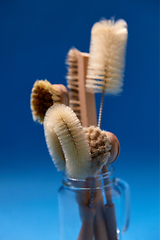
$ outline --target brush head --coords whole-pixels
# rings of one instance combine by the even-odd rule
[[[94,92],[92,93],[105,91],[105,93],[116,94],[120,93],[122,90],[125,60],[125,52],[128,33],[127,28],[127,23],[123,20],[119,20],[115,22],[112,20],[102,20],[102,21],[95,23],[92,28],[91,32],[90,55],[87,74],[86,85],[87,91]]]
[[[67,86],[69,90],[69,95],[70,103],[69,105],[74,112],[75,112],[77,116],[81,121],[80,105],[79,94],[79,90],[78,73],[78,59],[77,54],[78,56],[79,52],[76,48],[71,48],[68,53],[67,56],[66,62],[67,68],[67,77],[66,75],[67,82]]]
[[[81,125],[79,120],[76,115],[71,108],[62,104],[56,104],[51,107],[47,110],[44,123],[45,133],[50,151],[50,152],[54,152],[56,148],[54,145],[54,141],[50,140],[49,136],[53,134],[54,137],[55,133],[57,137],[64,155],[66,167],[66,171],[69,177],[76,179],[85,179],[89,175],[90,167],[90,156],[89,147],[86,136]]]
[[[111,148],[110,140],[107,135],[105,131],[102,131],[99,127],[93,126],[88,127],[83,128],[84,133],[86,134],[90,149],[91,159],[91,169],[90,174],[91,176],[95,176],[101,169],[103,166],[103,165],[107,163],[110,156],[110,152]]]
[[[45,114],[48,108],[54,104],[57,103],[61,103],[68,104],[68,102],[69,102],[67,89],[62,85],[60,84],[56,85],[52,85],[46,80],[37,80],[34,84],[31,95],[31,107],[33,119],[34,121],[38,120],[40,122],[38,123],[43,123]]]
[[[53,87],[47,80],[37,80],[34,84],[32,89],[31,98],[31,107],[33,119],[34,121],[38,120],[41,123],[43,123],[44,117],[47,110],[47,109],[55,103],[60,101],[60,98],[57,91]]]

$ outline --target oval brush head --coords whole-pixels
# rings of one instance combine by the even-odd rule
[[[99,127],[93,126],[88,127],[83,128],[84,133],[86,134],[90,149],[91,159],[91,168],[90,175],[93,176],[94,176],[100,171],[104,164],[106,164],[110,156],[110,152],[111,148],[110,140],[107,135],[105,131],[102,131]]]
[[[92,93],[98,92],[102,92],[114,94],[117,94],[121,92],[123,83],[122,84],[125,61],[125,53],[127,37],[128,33],[127,30],[127,23],[123,20],[119,20],[115,22],[112,20],[102,20],[102,21],[95,23],[92,28],[91,32],[90,55],[88,66],[88,70],[87,74],[86,85],[87,91],[94,92]]]
[[[34,84],[31,95],[31,107],[33,119],[34,121],[38,120],[41,123],[43,123],[44,117],[46,112],[49,107],[56,103],[58,103],[62,102],[66,104],[68,104],[68,100],[67,97],[68,97],[67,93],[67,89],[62,85],[61,84],[57,85],[53,85],[49,82],[46,80],[37,80]]]
[[[53,135],[56,134],[64,154],[66,166],[66,171],[69,176],[76,179],[85,179],[89,175],[90,167],[90,159],[89,146],[85,135],[82,127],[79,120],[76,115],[71,108],[62,104],[56,104],[49,108],[46,113],[44,122],[45,134],[49,147],[55,149],[54,145],[48,137],[53,131]],[[48,135],[48,133],[51,129],[51,131]]]

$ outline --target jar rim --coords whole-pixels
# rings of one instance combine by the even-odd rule
[[[103,184],[99,184],[99,186],[94,186],[93,182],[97,182],[101,183],[102,180],[108,179],[113,175],[114,171],[114,167],[111,165],[107,166],[107,168],[108,171],[103,171],[95,176],[96,177],[90,176],[85,179],[76,179],[69,177],[64,171],[63,178],[62,182],[65,188],[67,188],[77,190],[86,190],[91,188],[92,189],[101,189],[105,187],[101,185]],[[112,184],[112,182],[111,180],[107,186],[108,186]]]

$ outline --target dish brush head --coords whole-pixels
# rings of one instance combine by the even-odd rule
[[[84,132],[79,120],[73,110],[69,107],[65,105],[61,104],[56,104],[51,107],[47,110],[44,123],[45,133],[50,151],[50,152],[54,152],[56,148],[54,145],[54,141],[50,141],[51,138],[47,138],[53,131],[53,135],[57,134],[56,135],[59,141],[62,150],[64,155],[66,166],[66,171],[69,177],[76,179],[85,179],[89,175],[90,167],[90,156],[89,147],[86,136]],[[50,132],[48,133],[48,127]]]
[[[67,105],[69,104],[69,100],[68,93],[67,89],[61,84],[56,84],[52,85],[51,83],[46,80],[37,80],[34,84],[31,95],[31,108],[32,112],[33,120],[37,120],[41,123],[43,123],[45,114],[48,108],[54,104],[57,103],[63,103]]]
[[[90,55],[88,66],[88,70],[87,74],[86,85],[87,91],[93,92],[100,92],[104,91],[105,93],[116,94],[120,93],[122,90],[125,60],[125,52],[128,33],[127,28],[127,23],[123,20],[119,20],[115,22],[112,20],[102,20],[102,21],[95,23],[92,28],[91,32]]]
[[[99,127],[93,126],[88,127],[82,128],[85,133],[87,137],[88,142],[90,147],[91,161],[91,168],[90,175],[93,176],[97,174],[100,171],[104,164],[106,164],[110,156],[110,152],[111,148],[110,140],[107,135],[105,131],[102,131]]]

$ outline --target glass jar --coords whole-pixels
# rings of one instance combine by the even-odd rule
[[[129,186],[124,180],[118,179],[114,177],[114,171],[112,166],[104,166],[101,173],[94,178],[89,176],[86,180],[71,179],[64,175],[62,183],[64,184],[60,188],[58,194],[59,216],[60,236],[59,240],[122,240],[122,235],[128,227],[130,216],[130,195]]]

